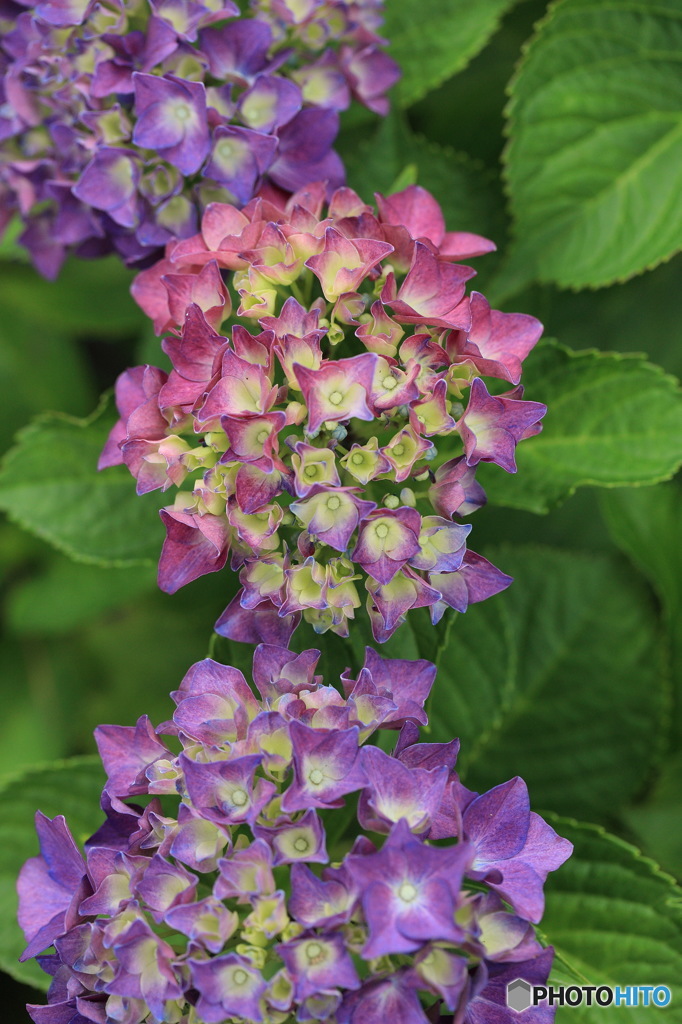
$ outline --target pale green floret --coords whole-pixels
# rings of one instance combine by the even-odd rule
[[[307,943],[304,949],[305,955],[308,961],[312,965],[322,963],[327,959],[327,952],[324,946],[318,942],[312,941]]]
[[[405,881],[402,884],[398,890],[398,895],[401,900],[407,903],[413,902],[416,898],[418,894],[418,891],[412,883]]]
[[[180,103],[174,107],[173,112],[175,119],[179,121],[186,121],[190,119],[192,115],[192,111],[188,104]]]

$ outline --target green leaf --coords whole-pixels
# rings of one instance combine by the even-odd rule
[[[105,569],[99,566],[77,563],[58,557],[50,562],[44,571],[20,581],[12,589],[7,600],[7,618],[9,627],[19,635],[44,634],[59,634],[71,631],[126,603],[141,594],[156,589],[155,570],[150,566],[134,566],[127,568]]]
[[[31,323],[34,331],[38,328],[52,332],[63,331],[97,338],[116,338],[128,334],[134,336],[146,328],[148,321],[128,292],[134,274],[115,255],[102,259],[86,261],[74,257],[65,263],[57,281],[48,281],[40,277],[32,267],[13,264],[3,264],[0,279],[0,301],[5,315],[16,315]]]
[[[25,859],[38,854],[38,843],[34,827],[34,813],[39,809],[49,817],[64,813],[77,843],[83,843],[103,822],[98,800],[105,778],[98,757],[82,757],[38,767],[4,781],[0,789],[3,811],[0,820],[0,968],[21,982],[46,990],[50,981],[34,961],[19,965],[18,958],[25,947],[25,941],[16,919],[17,906],[16,879]]]
[[[682,740],[682,632],[679,628],[682,600],[682,487],[679,479],[653,488],[618,490],[601,495],[601,508],[612,539],[651,583],[662,604],[669,642],[673,679],[677,681],[677,688],[673,696],[675,739]]]
[[[0,723],[0,780],[24,770],[38,763],[62,757],[68,753],[65,735],[59,727],[60,705],[52,684],[51,674],[43,659],[35,658],[33,649],[29,652],[17,641],[8,637],[0,643],[0,663],[2,667],[2,702],[4,711]]]
[[[651,489],[630,489],[607,492],[601,495],[601,506],[610,534],[614,541],[649,580],[665,606],[669,617],[674,623],[682,609],[682,518],[679,513],[682,506],[682,488],[679,481],[672,481]]]
[[[502,16],[512,5],[515,0],[476,0],[475,4],[467,0],[430,0],[426,7],[417,0],[394,0],[386,5],[384,31],[390,43],[389,53],[401,67],[402,77],[395,89],[397,103],[408,107],[464,67],[485,45],[498,26]]]
[[[658,760],[661,725],[667,706],[667,686],[658,655],[657,622],[646,594],[620,565],[603,556],[520,545],[485,552],[495,564],[516,578],[510,590],[471,608],[454,623],[439,660],[439,672],[431,704],[431,731],[438,740],[459,736],[462,742],[459,764],[466,783],[481,791],[502,782],[515,773],[527,780],[533,804],[588,817],[607,819],[640,790],[650,768]]]
[[[535,285],[503,303],[506,308],[532,313],[544,323],[546,337],[560,338],[561,343],[573,349],[580,349],[590,344],[604,351],[646,353],[652,361],[682,379],[682,346],[679,342],[679,325],[682,320],[682,292],[678,287],[679,271],[678,262],[673,260],[640,277],[596,291],[568,292],[551,285]],[[486,286],[486,294],[492,305],[498,305],[499,293],[494,294],[500,283],[499,274]]]
[[[23,230],[23,223],[20,217],[14,216],[6,227],[0,238],[0,260],[17,260],[23,262],[28,262],[29,257],[26,249],[18,243],[17,239]]]
[[[525,397],[547,403],[548,409],[541,435],[522,442],[517,449],[518,474],[509,476],[494,466],[481,467],[480,478],[492,503],[543,513],[582,486],[618,487],[657,483],[671,477],[682,462],[682,397],[677,381],[642,356],[584,350],[575,352],[555,343],[545,342],[528,359],[524,375]]]
[[[59,409],[71,414],[80,415],[91,408],[95,397],[85,362],[73,339],[61,330],[39,325],[6,305],[0,305],[3,312],[0,328],[0,378],[2,382],[2,402],[0,406],[0,451],[8,448],[14,433],[35,415],[47,408]],[[3,266],[0,276],[6,271]],[[0,286],[0,304],[2,299]]]
[[[682,752],[678,751],[675,755],[666,759],[653,788],[647,795],[646,799],[625,810],[622,816],[627,827],[635,836],[645,851],[678,877],[682,877]]]
[[[573,288],[598,287],[628,278],[665,261],[682,247],[682,76],[678,73],[682,50],[682,15],[678,0],[661,0],[654,4],[639,0],[561,0],[553,5],[526,52],[510,88],[506,172],[519,245],[510,262],[518,268],[528,266],[537,279]]]
[[[556,957],[553,983],[620,986],[635,985],[667,985],[673,993],[671,1003],[664,1011],[654,1007],[629,1010],[620,1007],[564,1008],[557,1011],[556,1024],[619,1024],[625,1020],[653,1024],[663,1019],[671,1024],[682,1021],[682,889],[652,861],[642,856],[636,848],[594,826],[552,816],[548,818],[556,830],[574,843],[574,854],[560,869],[549,876],[545,889],[547,901],[541,928],[544,938],[556,948]]]
[[[76,560],[104,566],[126,566],[149,563],[159,555],[163,532],[156,510],[167,501],[164,494],[157,492],[139,497],[135,493],[134,481],[125,467],[116,467],[97,473],[96,464],[112,423],[112,416],[103,416],[99,410],[91,417],[83,421],[59,414],[48,414],[37,419],[19,433],[15,446],[6,455],[0,474],[0,506],[12,520]]]

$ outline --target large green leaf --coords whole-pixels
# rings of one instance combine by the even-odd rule
[[[59,728],[61,710],[58,696],[53,687],[50,666],[33,650],[8,637],[0,642],[0,702],[3,708],[3,714],[0,720],[0,779],[13,775],[38,763],[60,758],[67,754],[66,739],[63,730]]]
[[[0,299],[5,315],[17,315],[32,323],[34,332],[38,329],[49,332],[64,331],[79,335],[83,338],[100,340],[104,338],[120,339],[129,335],[135,336],[146,327],[147,319],[128,292],[134,274],[114,255],[103,259],[84,261],[74,257],[66,262],[57,281],[48,281],[40,277],[33,267],[3,262],[0,278]]]
[[[616,1024],[623,1021],[651,1024],[663,1020],[672,1023],[682,1021],[682,889],[652,861],[643,857],[636,848],[594,826],[551,817],[552,826],[574,843],[574,855],[557,871],[550,875],[546,887],[546,910],[540,927],[547,941],[553,944],[557,954],[553,983],[586,985],[666,985],[672,989],[672,1000],[666,1009],[640,1007],[629,1010],[622,1007],[565,1008],[557,1011],[557,1024]]]
[[[682,481],[678,479],[653,488],[618,490],[602,494],[601,507],[612,539],[649,580],[661,602],[669,640],[672,675],[677,685],[674,695],[674,738],[679,742],[682,738],[682,632],[679,627],[682,604]]]
[[[548,285],[537,285],[511,300],[510,307],[534,314],[544,322],[546,336],[559,338],[561,343],[573,349],[580,349],[588,345],[597,347],[601,350],[647,354],[651,361],[682,379],[682,346],[680,342],[680,324],[682,320],[682,290],[678,288],[679,272],[678,260],[673,260],[643,275],[598,291],[570,292]],[[489,285],[486,294],[494,306]]]
[[[3,311],[0,327],[0,379],[2,383],[2,401],[0,405],[0,451],[7,450],[14,434],[35,415],[47,409],[59,409],[79,416],[92,408],[94,396],[86,363],[72,337],[63,330],[36,325],[35,321],[2,303],[2,289],[0,285],[0,307]],[[0,265],[0,281],[5,269]]]
[[[19,581],[11,590],[7,600],[7,617],[10,628],[19,635],[62,634],[78,628],[156,588],[155,570],[152,566],[134,566],[114,569],[74,562],[57,554],[43,570]]]
[[[506,167],[518,242],[513,261],[516,269],[565,287],[596,287],[626,279],[669,258],[682,247],[682,77],[678,71],[682,54],[682,12],[678,0],[559,0],[551,9],[526,52],[511,86]]]
[[[418,0],[390,0],[386,5],[384,32],[390,43],[389,52],[402,68],[402,78],[395,90],[398,103],[406,107],[418,100],[466,65],[485,45],[498,26],[502,16],[512,5],[515,0],[476,0],[475,4],[467,0],[432,0],[426,5]]]
[[[438,739],[461,738],[460,766],[466,783],[481,791],[518,774],[527,780],[534,804],[567,813],[607,820],[639,791],[660,754],[659,737],[667,703],[667,686],[658,652],[658,626],[647,595],[620,565],[604,557],[531,546],[514,546],[486,552],[493,562],[516,578],[507,592],[472,608],[457,618],[439,657],[439,672],[429,708],[432,732]]]
[[[104,781],[103,771],[98,757],[83,757],[38,767],[6,780],[0,788],[2,811],[0,819],[0,968],[24,983],[46,990],[49,980],[34,961],[20,965],[17,960],[26,944],[16,920],[17,901],[16,881],[20,868],[26,859],[39,853],[34,826],[34,813],[39,809],[49,817],[64,813],[77,843],[81,843],[96,830],[102,820],[99,797]]]
[[[134,482],[125,467],[116,467],[97,473],[96,464],[112,423],[111,416],[96,415],[83,421],[57,414],[48,414],[37,419],[19,433],[16,444],[6,455],[0,475],[0,507],[12,520],[77,560],[105,566],[127,566],[149,562],[159,555],[163,532],[156,510],[167,501],[161,492],[136,497]]]
[[[545,342],[527,361],[524,377],[527,398],[547,403],[548,409],[541,435],[522,442],[517,449],[518,474],[509,476],[494,466],[481,468],[480,477],[492,503],[543,513],[581,486],[619,487],[656,483],[672,476],[682,461],[682,395],[675,379],[641,356],[583,350],[575,352],[554,343]]]
[[[649,580],[664,604],[671,620],[675,622],[682,607],[682,488],[679,481],[671,481],[653,489],[621,489],[601,494],[601,506],[612,538]]]
[[[678,750],[673,756],[668,756],[662,766],[660,774],[651,790],[646,794],[646,798],[624,811],[622,816],[627,827],[634,835],[645,851],[678,877],[682,879],[682,751]]]

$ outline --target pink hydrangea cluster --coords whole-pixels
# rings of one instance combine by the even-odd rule
[[[242,588],[215,625],[218,632],[232,639],[286,643],[302,614],[319,633],[331,629],[344,636],[365,591],[375,639],[383,643],[412,609],[427,606],[435,623],[449,606],[459,611],[505,588],[512,580],[466,546],[470,526],[461,520],[486,501],[475,475],[479,462],[491,462],[514,473],[516,443],[538,432],[545,406],[522,398],[521,364],[543,330],[534,317],[493,311],[481,293],[464,291],[475,271],[457,261],[489,252],[495,246],[477,235],[446,232],[441,209],[429,193],[416,185],[388,197],[378,196],[376,211],[347,187],[336,190],[326,208],[323,184],[297,192],[284,206],[262,195],[240,210],[229,204],[211,204],[204,214],[200,233],[169,245],[164,259],[138,276],[132,290],[159,333],[170,332],[161,345],[174,367],[169,374],[150,366],[129,369],[117,382],[117,402],[121,417],[110,435],[100,466],[124,462],[137,479],[138,492],[178,487],[174,502],[160,512],[167,532],[160,560],[159,584],[168,593],[227,563],[239,571]]]
[[[187,237],[197,230],[199,212],[214,198],[245,204],[265,179],[290,192],[320,177],[339,184],[345,179],[341,160],[332,148],[338,130],[339,114],[354,98],[379,114],[388,112],[387,91],[400,75],[396,63],[381,49],[382,0],[254,0],[244,13],[230,0],[22,0],[0,6],[0,230],[14,214],[25,224],[20,237],[41,273],[54,278],[67,251],[89,258],[113,250],[132,265],[158,256],[169,237]]]
[[[542,917],[544,879],[570,856],[571,845],[530,809],[526,787],[518,777],[479,796],[462,785],[454,768],[459,743],[419,743],[418,729],[436,668],[426,661],[383,660],[369,648],[357,678],[342,674],[343,694],[314,674],[319,651],[294,652],[265,644],[256,649],[252,671],[258,697],[238,670],[207,660],[193,666],[173,696],[177,706],[172,719],[155,730],[145,715],[135,727],[101,726],[95,733],[108,778],[102,800],[107,820],[79,852],[63,817],[36,816],[42,853],[25,864],[19,879],[20,919],[29,943],[23,958],[35,956],[52,979],[47,1006],[28,1007],[35,1024],[220,1024],[228,1020],[245,1024],[386,1024],[423,1024],[446,1019],[468,1024],[513,1024],[516,1013],[505,1005],[506,983],[521,978],[532,984],[546,984],[554,951],[539,944],[533,925]],[[368,742],[378,729],[400,729],[392,754]],[[525,1012],[531,1024],[551,1024],[555,1009],[543,1005]]]

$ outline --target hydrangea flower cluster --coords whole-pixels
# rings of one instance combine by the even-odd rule
[[[380,48],[381,0],[252,0],[249,18],[230,0],[25,0],[4,5],[0,49],[0,229],[18,211],[26,226],[21,238],[41,273],[54,278],[68,249],[92,257],[114,249],[131,264],[157,253],[170,237],[187,237],[196,232],[198,212],[214,198],[245,204],[265,178],[288,192],[321,177],[339,185],[344,169],[332,146],[338,130],[338,115],[354,98],[380,114],[388,111],[385,93],[400,75],[396,64]]]
[[[302,614],[317,629],[346,635],[364,587],[376,641],[386,641],[412,608],[429,607],[435,623],[449,606],[459,611],[507,587],[512,579],[465,545],[471,527],[461,520],[486,501],[475,475],[479,462],[492,462],[514,473],[516,443],[538,432],[545,405],[522,399],[521,363],[541,334],[542,326],[533,316],[495,312],[480,293],[465,294],[465,283],[475,272],[455,261],[488,252],[495,246],[477,235],[446,232],[441,209],[429,193],[416,185],[387,198],[378,195],[378,213],[346,186],[335,191],[325,211],[325,188],[319,183],[299,192],[281,206],[259,196],[241,210],[227,203],[209,205],[199,235],[169,245],[165,259],[139,274],[132,291],[159,331],[171,332],[161,345],[173,364],[170,374],[149,366],[126,371],[116,384],[119,419],[102,454],[101,468],[124,461],[137,480],[138,492],[178,487],[174,503],[160,512],[168,533],[159,562],[159,585],[168,593],[230,561],[240,572],[241,590],[217,622],[216,631],[234,640],[287,643]]]
[[[177,706],[172,719],[155,730],[145,716],[134,727],[102,726],[95,733],[108,778],[103,797],[106,821],[79,853],[63,817],[36,816],[42,853],[25,864],[19,880],[20,920],[29,942],[23,959],[35,956],[52,979],[48,1006],[28,1007],[35,1024],[138,1024],[142,1022],[272,1024],[325,1021],[329,1024],[424,1024],[448,1013],[464,1024],[512,1020],[503,998],[507,981],[520,977],[539,984],[547,979],[553,954],[538,943],[533,927],[543,913],[543,881],[570,856],[571,845],[530,809],[526,786],[518,777],[479,796],[462,786],[454,769],[459,743],[420,743],[417,735],[436,668],[427,661],[382,660],[371,648],[356,679],[347,670],[341,677],[344,695],[314,674],[319,653],[262,645],[256,648],[252,671],[258,698],[238,670],[206,659],[192,667],[173,696]],[[367,742],[377,729],[400,729],[392,754]],[[528,1012],[534,1024],[549,1024],[554,1010],[544,1007]]]

